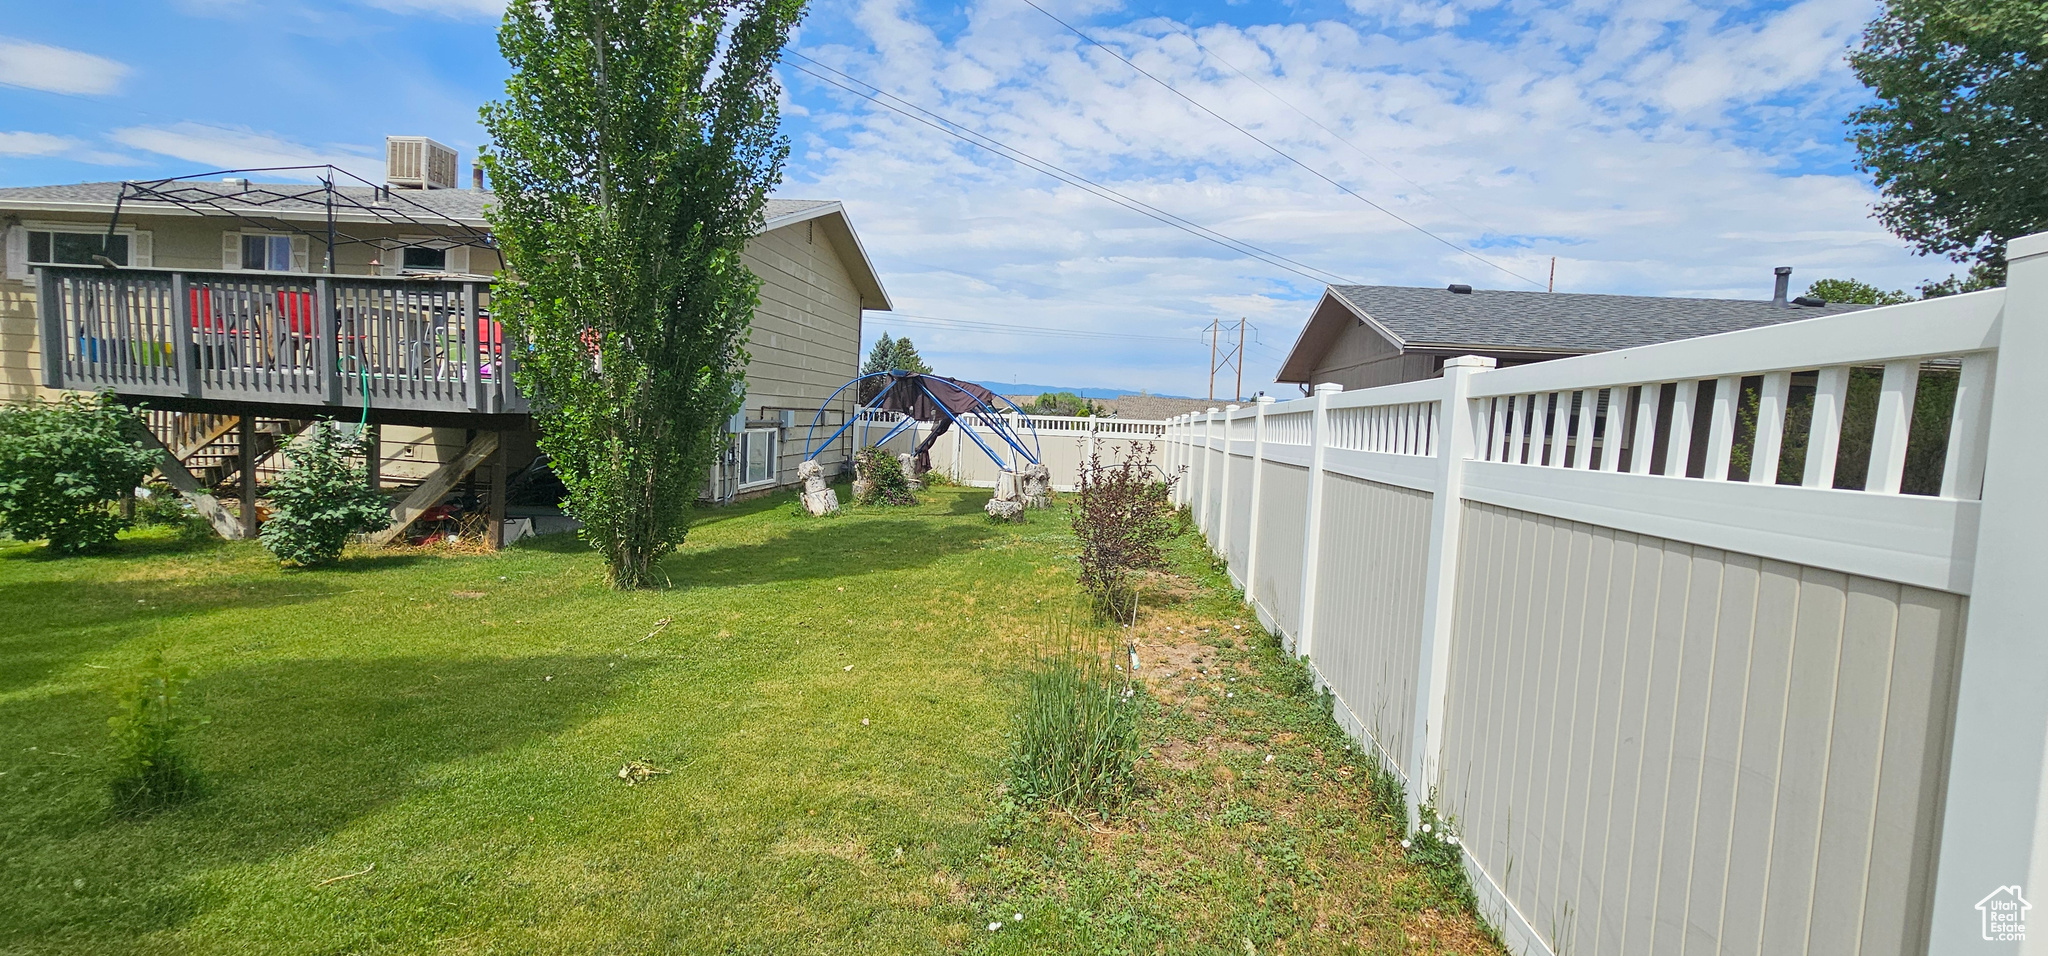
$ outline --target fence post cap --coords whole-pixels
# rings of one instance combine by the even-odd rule
[[[1212,416],[1223,410],[1216,407],[1211,407],[1207,410],[1207,414]]]
[[[1257,404],[1262,405],[1268,405],[1276,402],[1276,397],[1268,395],[1259,395],[1256,400]]]
[[[1341,392],[1345,389],[1340,383],[1328,382],[1314,385],[1314,392],[1318,394],[1332,394]]]
[[[1463,355],[1447,359],[1444,364],[1444,368],[1496,368],[1497,360],[1491,357],[1475,355]]]
[[[2007,256],[2008,262],[2039,255],[2048,254],[2048,232],[2016,237],[2008,241]]]
[[[1239,410],[1241,406],[1235,404],[1231,404],[1224,407],[1225,413],[1231,413]]]

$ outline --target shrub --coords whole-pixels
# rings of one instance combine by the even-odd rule
[[[857,500],[859,504],[913,505],[917,503],[912,491],[910,481],[899,459],[877,444],[861,449],[856,455],[856,473],[865,484],[857,484]]]
[[[1133,578],[1137,571],[1163,564],[1163,544],[1175,535],[1170,489],[1175,478],[1162,475],[1151,463],[1152,445],[1134,443],[1121,461],[1105,466],[1098,455],[1092,455],[1080,471],[1073,528],[1080,543],[1080,581],[1099,617],[1127,624],[1135,621],[1138,602]]]
[[[47,540],[52,551],[70,554],[109,545],[126,522],[109,504],[131,492],[159,463],[159,453],[140,441],[145,426],[138,412],[120,405],[103,395],[91,397],[69,394],[54,402],[37,401],[0,407],[0,527],[21,541]]]
[[[344,436],[336,422],[318,422],[309,432],[292,440],[283,451],[290,465],[271,487],[272,512],[259,533],[263,544],[286,565],[311,566],[335,560],[351,534],[377,530],[391,523],[387,499],[369,487],[366,468],[352,460],[363,451],[361,436]]]
[[[1015,720],[1014,747],[1010,770],[1012,794],[1021,800],[1042,802],[1065,808],[1107,810],[1124,803],[1132,788],[1140,745],[1138,722],[1142,701],[1139,685],[1127,675],[1115,672],[1096,654],[1069,649],[1044,659],[1031,678],[1027,696]]]
[[[115,812],[137,816],[174,805],[197,795],[197,774],[180,738],[204,720],[189,712],[182,702],[182,688],[188,675],[184,669],[167,666],[161,653],[152,653],[144,662],[135,682],[124,687],[118,699],[119,713],[109,721],[116,750],[116,772],[110,786]]]

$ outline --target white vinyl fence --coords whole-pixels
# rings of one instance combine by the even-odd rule
[[[1083,464],[1096,455],[1105,466],[1121,461],[1134,444],[1149,446],[1155,463],[1160,460],[1167,423],[1163,421],[1011,414],[1006,417],[1016,434],[1050,471],[1056,491],[1074,491]],[[999,469],[1013,470],[1023,461],[992,429],[956,425],[942,434],[930,450],[932,469],[963,485],[994,488]],[[911,452],[930,432],[931,426],[919,423],[889,442],[890,451]],[[871,439],[884,434],[895,416],[878,417]],[[1000,456],[1005,465],[1000,468],[984,447]]]
[[[1333,691],[1338,719],[1406,780],[1411,803],[1431,799],[1456,820],[1481,908],[1521,954],[2021,952],[1997,921],[2027,890],[2048,894],[2043,756],[2048,739],[2048,630],[2036,622],[2036,595],[2048,591],[2048,451],[2048,234],[2013,241],[2009,288],[1507,369],[1475,356],[1450,361],[1441,379],[1347,393],[1325,384],[1310,398],[1184,416],[1169,423],[1165,461],[1184,476],[1176,492],[1259,614]]]

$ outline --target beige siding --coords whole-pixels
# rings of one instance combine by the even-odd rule
[[[1419,646],[1415,638],[1421,623],[1431,497],[1424,492],[1327,473],[1323,501],[1325,533],[1320,538],[1313,652],[1317,669],[1339,700],[1402,768],[1409,766]]]
[[[1957,596],[1471,503],[1464,524],[1442,782],[1443,803],[1467,822],[1466,845],[1517,908],[1559,953],[1911,952],[1924,931],[1941,764],[1965,600]],[[1319,636],[1317,658],[1337,650]]]
[[[747,367],[747,418],[769,420],[773,412],[785,409],[796,411],[799,426],[784,435],[778,472],[780,482],[795,483],[808,423],[826,398],[858,373],[862,317],[860,297],[848,270],[821,229],[813,229],[809,223],[798,223],[762,234],[748,244],[744,261],[763,280],[749,347],[751,359]],[[853,450],[852,440],[843,438],[838,447],[818,456],[829,472]],[[853,390],[846,391],[837,403],[844,412],[853,409]]]

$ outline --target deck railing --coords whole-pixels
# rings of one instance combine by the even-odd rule
[[[44,379],[49,387],[250,403],[397,409],[439,412],[518,413],[528,406],[510,380],[517,360],[489,312],[489,283],[473,281],[51,266],[40,268],[38,304]]]

